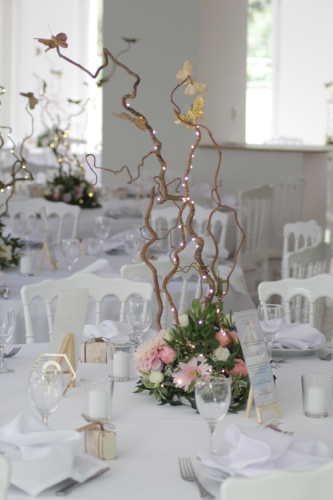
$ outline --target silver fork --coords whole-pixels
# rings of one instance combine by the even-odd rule
[[[183,480],[187,481],[194,482],[196,483],[200,491],[201,498],[207,500],[211,500],[215,498],[212,494],[207,491],[199,481],[194,471],[190,458],[179,458],[179,462],[180,472],[183,479]]]
[[[323,349],[318,349],[320,350],[316,350],[316,354],[319,359],[321,360],[328,361],[332,360],[333,356],[333,353],[327,351]]]
[[[18,353],[21,348],[22,347],[15,347],[17,348],[13,348],[9,353],[4,353],[4,357],[7,358],[7,357],[11,357]]]

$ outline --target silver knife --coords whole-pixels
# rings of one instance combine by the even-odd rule
[[[75,480],[73,480],[63,488],[57,491],[56,490],[56,495],[59,496],[64,496],[68,494],[73,489],[93,479],[98,477],[105,472],[111,469],[109,468],[111,467],[105,467],[86,479],[85,481],[81,482],[79,482]]]

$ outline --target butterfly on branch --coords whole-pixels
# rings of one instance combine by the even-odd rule
[[[195,100],[189,111],[185,114],[178,114],[174,119],[175,124],[184,124],[187,128],[191,129],[195,128],[196,120],[200,120],[204,118],[204,113],[203,109],[204,99],[202,96],[198,96]]]
[[[130,43],[135,43],[141,39],[133,38],[121,37],[125,42]]]
[[[41,43],[47,46],[49,48],[46,48],[45,52],[57,47],[58,46],[64,48],[68,48],[68,45],[66,41],[68,36],[64,33],[60,33],[55,36],[51,35],[51,39],[38,38],[34,38],[36,39]]]
[[[204,84],[199,83],[194,81],[194,78],[191,76],[192,72],[192,65],[190,61],[186,61],[183,65],[183,69],[179,71],[176,75],[177,80],[180,82],[185,82],[182,84],[186,87],[184,93],[187,95],[194,95],[195,93],[204,94],[208,92],[208,87]]]
[[[34,95],[32,92],[27,92],[29,93],[20,93],[20,95],[21,95],[28,98],[29,100],[29,106],[32,111],[38,103],[39,101]]]
[[[139,129],[143,131],[146,130],[147,127],[146,126],[147,122],[145,118],[142,116],[138,116],[140,117],[133,116],[133,117],[127,113],[124,112],[120,113],[115,113],[114,111],[113,115],[119,118],[127,120],[134,123]]]

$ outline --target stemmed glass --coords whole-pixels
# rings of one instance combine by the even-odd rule
[[[125,235],[124,247],[126,254],[132,257],[131,261],[135,262],[135,258],[139,253],[141,249],[142,245],[142,241],[141,234],[138,232],[130,232]]]
[[[128,321],[132,327],[134,331],[135,335],[135,340],[138,344],[142,344],[142,339],[143,333],[147,331],[151,324],[152,320],[152,305],[150,300],[142,299],[134,299],[128,299],[126,306],[126,314]]]
[[[74,264],[78,259],[80,252],[80,245],[81,243],[79,239],[62,239],[61,242],[61,249],[67,264],[69,272],[70,271],[71,271]]]
[[[53,370],[49,370],[47,371],[38,372],[34,370],[30,373],[29,384],[29,392],[31,400],[35,407],[39,412],[45,425],[48,426],[49,415],[56,409],[63,393],[63,376],[61,371]]]
[[[284,318],[284,313],[283,306],[278,304],[260,304],[258,307],[258,314],[261,327],[264,337],[267,343],[267,348],[270,362],[272,360],[272,343],[277,334],[280,330],[282,326]]]
[[[229,408],[231,399],[231,378],[210,377],[209,379],[200,379],[196,381],[195,390],[195,399],[197,408],[202,417],[207,421],[210,431],[210,446],[209,451],[213,454],[218,454],[216,449],[215,440],[215,433],[217,423],[223,420]]]
[[[5,343],[10,340],[12,336],[14,331],[15,317],[14,310],[8,307],[1,307],[0,310],[0,374],[8,373],[8,372],[14,371],[7,368],[4,363],[4,351]]]
[[[21,232],[23,232],[26,238],[25,237],[26,246],[29,247],[29,241],[30,235],[34,228],[35,228],[36,222],[36,214],[34,213],[28,213],[20,212],[18,216],[15,220],[16,220],[17,229]]]
[[[109,217],[103,216],[99,216],[94,218],[94,231],[96,235],[99,240],[100,245],[100,249],[99,253],[103,252],[104,241],[109,235],[110,234],[111,226],[111,220]]]

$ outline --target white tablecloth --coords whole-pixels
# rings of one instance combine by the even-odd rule
[[[199,499],[199,494],[195,485],[181,480],[178,468],[178,457],[191,457],[195,468],[200,471],[200,463],[195,459],[197,451],[208,449],[209,435],[208,426],[201,416],[188,407],[158,406],[148,394],[133,394],[135,380],[127,382],[115,384],[113,403],[113,421],[116,426],[117,438],[117,459],[109,462],[100,462],[101,468],[110,465],[111,471],[70,493],[71,498],[83,500],[97,498],[101,500],[183,500]],[[309,372],[332,373],[332,363],[320,361],[313,355],[291,358],[275,371],[278,397],[281,403],[282,425],[283,430],[293,431],[296,440],[317,439],[324,441],[333,451],[332,415],[325,419],[311,419],[303,416],[301,390],[301,374]],[[1,402],[0,426],[6,424],[22,411],[38,415],[29,399],[28,390],[28,379],[29,371],[40,352],[45,352],[48,346],[41,344],[23,345],[21,350],[15,357],[7,359],[5,363],[16,372],[0,376],[0,398]],[[83,425],[80,388],[78,382],[77,387],[70,389],[50,418],[50,427],[56,429],[75,429]],[[228,451],[223,437],[226,426],[232,423],[253,428],[258,426],[253,410],[250,420],[245,418],[245,412],[241,411],[238,415],[228,414],[218,426],[217,430],[219,451],[224,454]],[[106,365],[78,364],[78,380],[84,376],[103,375],[106,371]],[[218,500],[220,483],[206,478],[200,472],[200,476],[206,487],[212,491]],[[26,494],[14,487],[10,487],[9,500],[28,498]],[[55,487],[37,496],[41,500],[55,498]],[[274,413],[264,412],[264,425],[276,419]]]

